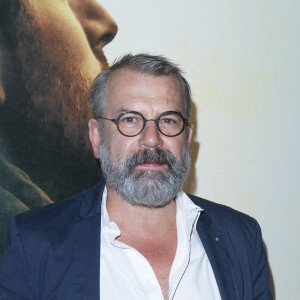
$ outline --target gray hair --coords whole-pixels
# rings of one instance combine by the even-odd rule
[[[136,55],[126,54],[113,62],[112,66],[106,70],[102,71],[96,78],[91,89],[91,99],[90,97],[92,115],[95,119],[102,115],[106,104],[107,90],[107,84],[111,74],[117,70],[125,68],[142,73],[149,74],[155,76],[172,76],[178,80],[179,82],[183,98],[183,103],[187,119],[190,115],[191,99],[191,94],[190,87],[187,81],[183,76],[183,73],[179,67],[163,56],[155,56],[147,54],[140,54]]]

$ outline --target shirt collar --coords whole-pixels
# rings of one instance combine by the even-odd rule
[[[195,204],[194,203],[188,196],[185,192],[182,191],[176,198],[176,202],[177,210],[180,209],[184,211],[182,212],[188,213],[188,214],[196,212],[203,211],[203,209]]]
[[[101,211],[101,229],[102,229],[110,223],[110,219],[108,214],[106,206],[107,196],[107,190],[106,185],[105,185],[102,196]]]
[[[195,204],[193,202],[187,195],[187,194],[183,192],[177,196],[176,201],[176,215],[177,237],[177,242],[180,246],[177,250],[176,256],[178,256],[178,259],[175,258],[173,268],[177,269],[177,266],[187,263],[188,262],[182,263],[182,260],[186,260],[189,259],[191,248],[191,239],[193,230],[194,230],[199,217],[203,209]]]

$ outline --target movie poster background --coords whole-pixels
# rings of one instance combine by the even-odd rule
[[[298,238],[299,226],[299,138],[299,105],[298,96],[300,92],[299,71],[300,35],[300,5],[296,0],[255,1],[222,1],[188,0],[137,1],[105,0],[100,3],[108,10],[119,25],[117,37],[104,49],[109,62],[125,53],[149,52],[155,54],[163,54],[178,63],[184,70],[192,88],[194,112],[191,119],[196,124],[196,132],[191,148],[194,166],[186,187],[186,191],[238,209],[256,218],[261,226],[272,273],[272,289],[278,299],[295,299],[299,298],[299,258],[300,246]],[[50,174],[45,177],[44,188],[54,175],[58,177],[56,187],[62,194],[57,193],[55,201],[91,185],[99,179],[97,164],[88,151],[81,157],[81,151],[72,158],[64,152],[64,146],[57,152],[57,144],[52,151],[61,158],[55,160],[67,165],[59,174],[53,169],[43,171]],[[39,150],[28,156],[25,165],[41,160]],[[1,206],[0,216],[6,216],[5,211],[14,208],[10,201]],[[0,179],[5,182],[3,163],[0,167]],[[76,18],[80,18],[80,10],[77,10]],[[2,58],[0,73],[5,63]],[[28,192],[27,202],[33,195]],[[47,144],[47,139],[41,138],[42,142]],[[17,191],[22,182],[15,185]],[[20,211],[28,207],[21,205]],[[6,157],[11,154],[6,149]],[[74,122],[71,117],[67,122]],[[0,149],[2,156],[5,149]],[[76,133],[76,125],[72,127]]]
[[[73,0],[68,1],[50,0],[41,1],[29,0],[0,0],[0,148],[0,254],[4,249],[8,221],[12,215],[43,205],[56,202],[90,187],[99,180],[98,163],[93,157],[88,139],[87,122],[90,117],[89,92],[92,81],[100,71],[107,67],[107,62],[102,50],[104,46],[112,40],[117,31],[117,24],[101,5],[94,0],[85,1]]]

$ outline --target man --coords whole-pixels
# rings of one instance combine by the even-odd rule
[[[71,0],[67,1],[55,0],[0,0],[0,126],[0,255],[4,249],[5,236],[9,218],[17,213],[60,200],[89,187],[100,179],[93,160],[84,157],[92,157],[92,151],[88,148],[87,122],[90,117],[89,94],[90,87],[97,74],[108,66],[102,48],[113,39],[117,31],[117,24],[96,0]],[[79,177],[79,173],[86,175]]]
[[[189,149],[193,128],[189,121],[191,99],[189,86],[178,68],[165,58],[141,54],[136,56],[126,55],[97,77],[92,87],[91,102],[93,118],[89,122],[89,133],[95,156],[101,160],[102,171],[106,180],[99,183],[95,187],[65,201],[17,216],[12,220],[11,227],[10,245],[0,265],[0,297],[16,299],[213,299],[272,299],[269,289],[268,265],[262,242],[259,226],[254,219],[232,209],[182,192],[183,184],[188,173],[190,164]]]

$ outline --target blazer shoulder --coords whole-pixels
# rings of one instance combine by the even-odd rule
[[[193,195],[188,195],[195,204],[199,206],[203,209],[203,220],[206,219],[206,221],[218,227],[227,228],[232,228],[248,230],[250,229],[251,231],[256,230],[259,226],[256,220],[252,217],[244,213],[234,209],[228,206],[210,201]]]
[[[84,191],[59,202],[43,206],[43,207],[33,209],[20,214],[14,217],[16,225],[20,228],[25,229],[33,228],[37,230],[44,228],[55,227],[59,226],[63,224],[72,223],[78,218],[79,218],[81,210],[85,208],[86,205],[91,206],[91,203],[97,200],[97,195],[101,186],[101,182],[100,182],[90,189]]]
[[[200,215],[196,227],[200,238],[205,248],[213,267],[223,273],[222,278],[226,278],[233,279],[235,288],[237,291],[238,298],[257,299],[272,299],[269,289],[269,275],[267,259],[263,245],[260,227],[255,219],[243,213],[224,205],[219,204],[191,195],[189,195],[193,202],[204,210]],[[216,243],[216,237],[218,237],[218,243]],[[224,266],[220,269],[219,270],[219,266]]]

